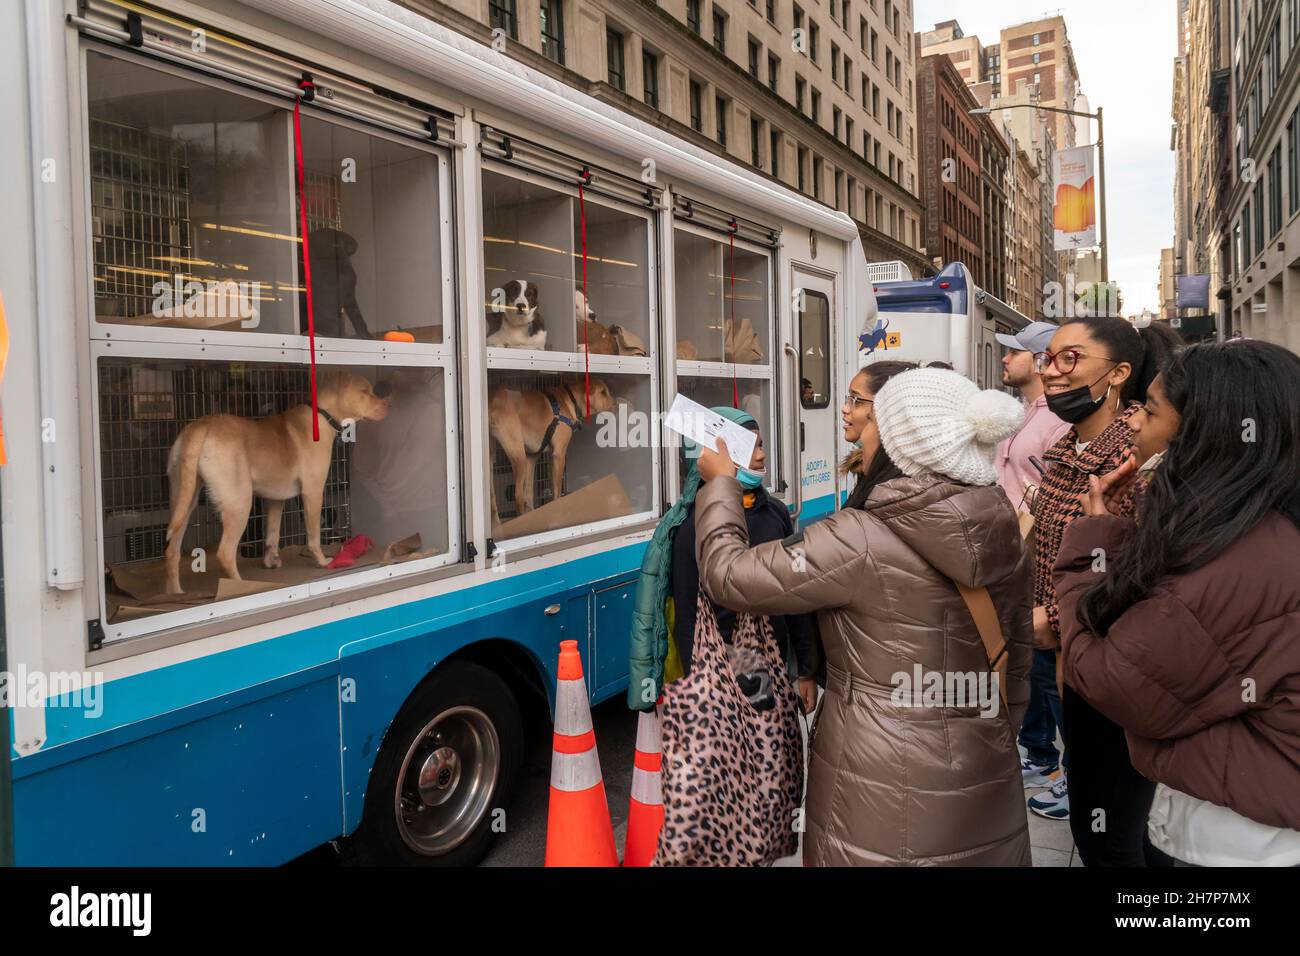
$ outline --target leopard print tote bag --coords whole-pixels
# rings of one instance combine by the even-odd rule
[[[699,599],[691,673],[665,686],[662,719],[663,789],[665,818],[653,866],[766,866],[797,851],[804,769],[798,697],[785,668],[768,619],[739,614],[732,643],[759,651],[770,672],[776,705],[765,711],[756,711],[739,686],[727,656],[711,602],[701,592]]]

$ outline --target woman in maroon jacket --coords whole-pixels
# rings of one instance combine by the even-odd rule
[[[1278,346],[1252,340],[1192,347],[1174,357],[1132,422],[1144,452],[1159,453],[1163,436],[1172,436],[1140,502],[1137,523],[1110,513],[1134,470],[1131,461],[1104,479],[1091,478],[1086,512],[1067,529],[1054,572],[1067,685],[1125,730],[1134,767],[1158,785],[1147,828],[1152,844],[1180,862],[1201,865],[1300,865],[1300,564],[1300,357]]]
[[[1134,439],[1128,422],[1178,341],[1176,334],[1161,325],[1139,330],[1120,318],[1100,317],[1072,321],[1062,326],[1053,337],[1048,351],[1035,356],[1049,410],[1073,426],[1043,457],[1048,469],[1034,500],[1036,559],[1034,586],[1035,645],[1047,650],[1059,647],[1059,616],[1051,576],[1066,526],[1083,511],[1079,497],[1088,490],[1089,476],[1109,474],[1123,461]],[[1143,836],[1154,786],[1134,770],[1129,761],[1123,732],[1066,687],[1062,695],[1060,725],[1065,747],[1061,770],[1049,791],[1029,799],[1029,810],[1051,819],[1068,819],[1084,865],[1143,865]],[[1096,825],[1098,811],[1107,818],[1105,828]]]

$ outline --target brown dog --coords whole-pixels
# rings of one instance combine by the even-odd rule
[[[279,530],[284,501],[302,494],[308,551],[323,568],[329,561],[320,549],[321,512],[324,487],[330,467],[334,442],[347,421],[380,421],[389,413],[389,401],[375,396],[371,382],[348,372],[326,372],[321,378],[318,390],[320,442],[313,441],[311,408],[304,404],[265,419],[253,420],[227,414],[206,415],[183,428],[170,450],[168,469],[171,509],[165,558],[167,594],[180,594],[179,564],[184,532],[199,495],[201,479],[211,502],[221,514],[222,534],[216,556],[224,577],[240,581],[236,560],[236,547],[246,528],[254,494],[266,501],[266,537],[263,563],[266,568],[280,567]]]
[[[575,429],[560,420],[552,430],[550,426],[557,418],[552,399],[560,415],[581,426],[586,407],[581,379],[539,391],[523,391],[499,387],[489,391],[488,408],[489,434],[501,447],[510,461],[514,478],[516,504],[521,515],[533,509],[533,484],[536,456],[545,450],[546,436],[550,430],[549,447],[552,453],[552,472],[556,497],[560,496],[566,465],[567,450]],[[590,384],[590,405],[592,414],[615,411],[615,398],[603,380],[592,378]]]

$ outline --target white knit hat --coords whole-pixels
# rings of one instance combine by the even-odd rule
[[[1017,432],[1024,419],[1023,403],[1007,393],[997,390],[980,390],[975,383],[955,371],[933,368],[921,368],[901,373],[888,380],[876,395],[873,408],[885,452],[906,476],[917,476],[934,473],[964,484],[991,485],[998,480],[993,458],[997,443]]]

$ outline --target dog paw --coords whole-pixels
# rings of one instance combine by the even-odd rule
[[[263,562],[264,567],[268,569],[281,568],[283,563],[278,550],[274,551],[269,551],[264,555]]]

